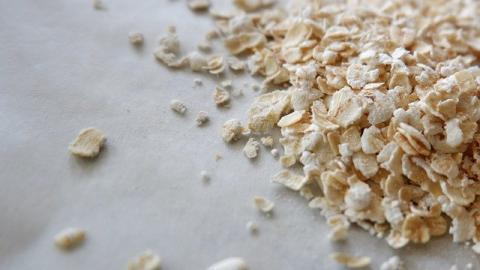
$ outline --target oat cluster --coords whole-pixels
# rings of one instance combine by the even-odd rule
[[[244,126],[236,119],[229,120],[223,125],[222,136],[227,144],[246,136],[267,136],[273,129],[280,128],[281,136],[278,142],[284,148],[278,160],[284,168],[272,180],[298,192],[309,201],[309,207],[320,209],[331,229],[329,236],[332,240],[346,239],[351,224],[356,224],[378,237],[384,237],[391,247],[400,248],[410,243],[426,243],[433,237],[451,233],[454,242],[480,242],[480,200],[476,197],[480,192],[480,135],[477,122],[480,118],[480,60],[480,2],[472,0],[379,0],[337,1],[295,0],[285,7],[272,6],[274,1],[250,0],[234,0],[237,10],[217,10],[207,1],[195,1],[202,11],[208,11],[219,29],[207,33],[203,45],[220,38],[231,55],[204,55],[196,51],[182,57],[174,29],[161,39],[155,55],[159,61],[171,67],[189,67],[192,71],[220,75],[228,70],[249,72],[263,77],[262,94],[254,100],[248,112],[248,121]],[[230,97],[227,87],[219,85],[214,91],[214,102],[219,106],[229,105]],[[251,137],[243,150],[247,158],[256,158],[261,144]],[[271,147],[276,143],[269,137],[260,141]],[[303,168],[303,174],[298,173],[297,167]],[[271,154],[279,154],[274,147]],[[472,249],[480,250],[480,243]],[[347,257],[336,255],[341,261]]]
[[[248,121],[244,127],[250,134],[261,135],[279,127],[281,131],[279,142],[284,148],[280,160],[285,170],[274,176],[272,180],[299,192],[307,198],[311,207],[321,209],[332,229],[331,239],[344,239],[352,222],[379,237],[384,237],[391,247],[400,248],[410,243],[427,243],[432,237],[450,233],[454,242],[480,241],[480,200],[476,198],[480,191],[480,135],[477,122],[480,118],[480,71],[478,67],[480,51],[480,4],[476,1],[417,0],[377,1],[360,1],[356,4],[326,3],[319,1],[302,0],[290,5],[288,9],[271,8],[252,13],[242,12],[230,16],[214,17],[230,54],[247,56],[246,65],[250,73],[264,76],[264,85],[277,90],[265,93],[255,99],[248,112]],[[303,166],[303,175],[292,171],[295,166]]]

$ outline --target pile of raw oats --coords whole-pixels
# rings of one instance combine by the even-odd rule
[[[278,127],[281,131],[279,142],[284,148],[279,160],[285,169],[274,176],[272,180],[298,192],[309,201],[309,207],[320,209],[331,228],[330,239],[338,241],[347,237],[350,224],[354,223],[379,237],[384,237],[391,247],[400,248],[410,243],[427,243],[432,237],[451,233],[455,242],[474,241],[474,251],[480,250],[480,200],[476,197],[480,192],[480,135],[477,122],[480,118],[480,60],[480,2],[473,0],[441,0],[347,1],[346,5],[339,1],[297,0],[284,7],[272,5],[273,1],[234,0],[237,10],[218,10],[201,0],[203,10],[208,10],[219,29],[208,33],[202,47],[219,37],[231,55],[205,56],[197,51],[182,57],[178,55],[179,44],[174,28],[162,39],[155,55],[158,60],[171,67],[189,66],[193,71],[219,75],[229,68],[235,71],[246,69],[253,75],[264,76],[263,94],[255,99],[248,112],[248,122],[244,125],[233,119],[224,124],[223,137],[226,142],[232,142],[244,136],[263,136]],[[220,106],[229,103],[228,91],[217,85],[214,94],[215,103]],[[248,141],[244,151],[247,157],[256,158],[260,144],[253,138]],[[298,166],[304,167],[301,175],[292,170]]]

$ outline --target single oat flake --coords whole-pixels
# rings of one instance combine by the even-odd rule
[[[231,257],[222,260],[208,267],[207,270],[248,270],[249,268],[247,264],[243,258],[237,257]]]
[[[362,268],[368,266],[371,262],[371,261],[370,257],[361,257],[351,256],[347,254],[339,252],[335,252],[330,255],[330,258],[336,261],[337,263],[342,264],[350,268]]]
[[[143,44],[144,42],[144,37],[142,33],[133,31],[129,33],[128,37],[131,44],[135,46],[139,46]]]
[[[260,147],[260,143],[253,138],[250,138],[247,142],[243,149],[244,154],[247,158],[251,159],[255,159],[258,155],[258,154]]]
[[[184,115],[186,113],[187,109],[186,105],[182,102],[178,100],[175,99],[170,102],[170,108],[175,112],[181,115]]]
[[[67,228],[57,234],[54,238],[54,242],[57,247],[64,250],[69,250],[74,248],[78,246],[83,243],[86,237],[86,231],[82,229],[78,228]]]
[[[75,140],[70,144],[69,149],[72,154],[84,158],[94,158],[98,155],[106,140],[106,137],[103,132],[98,129],[92,127],[81,130],[79,134]]]
[[[128,270],[160,270],[162,261],[160,257],[151,250],[146,250],[141,254],[134,258],[129,261],[128,266]]]
[[[264,213],[268,213],[272,211],[274,207],[274,203],[265,198],[259,196],[255,196],[254,199],[254,204],[257,209]]]

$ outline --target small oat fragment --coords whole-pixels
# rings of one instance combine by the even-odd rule
[[[270,148],[273,147],[274,143],[274,141],[273,137],[269,136],[265,137],[262,137],[261,140],[262,144],[266,147]]]
[[[69,250],[74,248],[78,246],[85,240],[86,236],[86,231],[82,229],[78,228],[67,228],[57,234],[54,238],[54,242],[57,247],[64,250]]]
[[[203,170],[200,172],[200,176],[201,178],[204,182],[208,182],[211,178],[210,175],[207,171]]]
[[[398,256],[392,256],[386,261],[381,264],[380,269],[381,270],[405,270],[404,265],[403,263]]]
[[[214,91],[213,95],[215,104],[218,106],[226,106],[229,104],[230,100],[230,96],[229,92],[217,86]]]
[[[223,157],[223,156],[219,154],[215,154],[215,161],[218,161],[222,159]]]
[[[235,141],[241,138],[243,134],[243,130],[244,130],[240,121],[236,119],[231,119],[226,121],[223,125],[222,130],[222,137],[224,141],[228,143],[234,141]]]
[[[100,10],[105,8],[105,7],[102,0],[92,0],[92,4],[95,9]]]
[[[207,112],[203,111],[199,111],[201,112],[198,112],[195,120],[197,125],[197,126],[201,126],[205,124],[209,121],[209,117]]]
[[[254,204],[257,209],[264,213],[268,213],[272,211],[274,207],[274,203],[263,197],[257,196],[255,196],[254,199]]]
[[[256,158],[258,156],[258,152],[260,148],[260,144],[253,138],[249,138],[249,139],[243,149],[244,154],[247,158],[252,159]]]
[[[178,100],[175,99],[170,102],[170,108],[175,112],[181,115],[184,115],[186,113],[187,109],[186,105],[182,102]]]
[[[258,232],[258,225],[253,221],[249,221],[246,223],[246,227],[249,232],[253,234],[259,233]]]
[[[347,254],[339,252],[335,252],[330,255],[330,258],[336,261],[337,263],[342,264],[348,267],[353,268],[360,268],[368,266],[371,262],[371,258],[369,257],[361,257],[351,256]]]
[[[231,257],[222,260],[214,264],[207,268],[207,270],[247,270],[249,269],[244,259],[239,257]]]
[[[188,5],[191,10],[196,12],[203,11],[207,10],[210,6],[210,1],[208,0],[190,0],[188,3]]]
[[[128,270],[159,270],[161,267],[161,258],[151,250],[146,250],[141,254],[129,261],[128,266]]]
[[[92,127],[81,130],[76,139],[70,144],[69,149],[72,154],[76,156],[87,158],[91,158],[96,157],[99,153],[106,140],[106,137],[103,132],[95,128]]]
[[[270,151],[271,155],[275,158],[278,158],[279,157],[279,153],[278,149],[273,149]]]
[[[128,36],[130,43],[135,46],[141,46],[144,42],[144,37],[142,33],[134,31],[133,31],[129,33]]]

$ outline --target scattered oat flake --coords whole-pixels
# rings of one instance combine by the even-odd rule
[[[182,102],[174,99],[170,103],[170,108],[175,112],[181,115],[184,115],[186,113],[187,109],[186,105]]]
[[[201,111],[197,113],[195,121],[196,121],[197,126],[202,126],[206,124],[209,120],[209,118],[208,113],[204,111]]]
[[[222,260],[208,267],[207,270],[248,270],[249,268],[247,264],[243,258],[237,257],[231,257]]]
[[[207,171],[203,170],[200,172],[200,176],[201,178],[204,182],[208,182],[211,178],[210,175]]]
[[[146,250],[141,254],[129,261],[128,266],[128,270],[160,270],[162,261],[160,257],[151,250]]]
[[[98,10],[104,9],[105,7],[102,0],[92,0],[93,7]]]
[[[258,152],[260,148],[260,143],[253,138],[249,138],[249,139],[243,149],[243,151],[246,157],[250,159],[253,159],[257,157],[258,156]]]
[[[67,228],[57,234],[54,238],[54,242],[57,247],[64,250],[69,250],[74,248],[80,245],[85,240],[86,236],[86,231],[82,229],[78,228]]]
[[[214,101],[217,106],[227,106],[230,102],[230,93],[225,90],[219,87],[216,87],[214,91],[213,98],[214,96]]]
[[[191,10],[196,11],[203,11],[207,10],[210,6],[210,0],[190,0],[189,2],[188,0],[188,5]]]
[[[273,149],[270,151],[271,155],[275,158],[278,158],[279,157],[279,153],[278,149]]]
[[[95,128],[92,127],[81,130],[76,139],[70,144],[69,149],[73,155],[85,158],[94,158],[98,155],[106,140],[106,137],[103,132]]]
[[[371,261],[370,257],[361,257],[351,256],[347,254],[338,252],[337,252],[330,254],[330,258],[336,261],[337,263],[342,264],[350,268],[360,268],[368,266],[371,262]]]
[[[255,196],[254,199],[254,204],[256,208],[262,212],[267,213],[272,211],[274,207],[274,203],[263,197],[257,196]]]
[[[238,140],[242,137],[243,133],[244,130],[240,121],[236,119],[231,119],[226,121],[223,125],[222,130],[222,137],[224,141],[228,143],[231,142]]]
[[[133,31],[131,32],[130,32],[128,36],[129,40],[132,45],[139,46],[143,44],[144,42],[144,37],[142,33]]]
[[[257,234],[258,232],[258,225],[253,221],[249,221],[246,223],[246,227],[249,232],[253,234]]]

